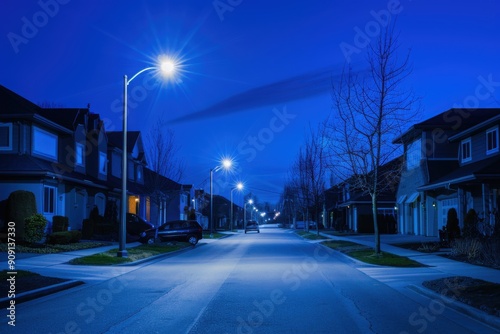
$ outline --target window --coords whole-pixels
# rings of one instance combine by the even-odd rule
[[[143,166],[139,165],[137,165],[137,181],[142,181],[143,179]]]
[[[33,153],[44,157],[54,159],[52,160],[57,160],[58,156],[57,151],[58,153],[58,137],[54,134],[37,127],[33,125],[33,134],[32,139],[33,145]]]
[[[54,214],[55,210],[55,203],[56,189],[53,187],[48,186],[44,186],[43,208],[43,210],[44,214]]]
[[[498,127],[491,129],[486,132],[486,145],[487,147],[486,154],[490,154],[495,153],[499,151],[498,134]]]
[[[407,170],[410,170],[415,168],[419,166],[422,156],[421,145],[421,141],[422,140],[418,139],[408,145],[406,153],[406,164]]]
[[[471,139],[469,138],[461,141],[461,160],[462,162],[466,162],[471,160]]]
[[[107,174],[107,157],[106,153],[100,152],[99,153],[99,173],[103,174]]]
[[[79,143],[76,143],[75,152],[75,164],[81,166],[85,165],[84,164],[84,145]]]
[[[12,123],[0,123],[0,150],[11,150],[12,148]]]

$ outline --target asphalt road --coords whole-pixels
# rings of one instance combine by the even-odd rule
[[[8,319],[0,319],[1,333],[160,333],[344,333],[496,333],[493,329],[446,306],[444,302],[424,297],[400,284],[386,284],[367,275],[359,264],[314,242],[305,241],[289,231],[278,229],[262,229],[260,233],[239,234],[207,244],[200,244],[191,250],[130,268],[111,278],[103,273],[111,269],[101,268],[104,279],[91,281],[79,287],[18,305],[16,309],[16,327],[7,326]]]

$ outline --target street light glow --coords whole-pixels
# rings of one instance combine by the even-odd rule
[[[227,169],[231,168],[232,164],[232,161],[233,160],[225,158],[227,159],[223,159],[222,164],[223,168]]]
[[[160,65],[159,67],[161,71],[164,76],[170,77],[174,75],[177,69],[177,64],[173,59],[166,57],[164,57],[160,59]]]
[[[244,186],[243,183],[239,182],[240,183],[237,183],[236,187],[238,190],[242,190]]]

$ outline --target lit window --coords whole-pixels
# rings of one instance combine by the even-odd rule
[[[100,152],[99,155],[99,172],[102,174],[107,174],[107,157],[106,153]]]
[[[12,148],[12,123],[0,123],[0,150],[11,150]]]
[[[407,170],[410,170],[415,168],[419,166],[422,156],[421,145],[421,141],[422,140],[418,139],[408,145],[406,153],[406,162]]]
[[[81,166],[85,165],[84,164],[84,145],[79,143],[76,143],[75,154],[75,164]]]
[[[469,138],[464,140],[461,143],[461,160],[462,162],[466,162],[471,160],[471,139]]]
[[[495,153],[499,151],[498,134],[498,127],[496,127],[496,128],[488,130],[486,133],[486,141],[487,149],[486,153],[489,154]]]
[[[57,151],[58,153],[58,136],[35,126],[33,128],[33,134],[32,138],[33,146],[33,153],[44,157],[54,159],[52,160],[57,160],[58,156]]]
[[[44,186],[43,210],[44,213],[49,214],[54,214],[55,210],[55,201],[56,189],[53,187],[48,186]]]

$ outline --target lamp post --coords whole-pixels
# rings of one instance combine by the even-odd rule
[[[235,188],[231,189],[230,194],[230,200],[231,206],[230,210],[231,214],[230,215],[230,231],[234,230],[233,229],[233,191],[237,189],[239,190],[243,189],[243,185],[240,181],[236,186]]]
[[[222,159],[222,164],[215,167],[210,170],[210,234],[212,238],[213,232],[213,228],[214,224],[213,219],[213,173],[218,171],[224,168],[225,169],[227,170],[231,168],[232,164],[232,160],[228,159]]]
[[[141,70],[134,75],[129,80],[126,74],[124,77],[124,90],[123,113],[123,141],[122,164],[122,183],[121,206],[121,218],[119,228],[119,249],[117,253],[117,257],[127,257],[128,255],[125,245],[126,241],[126,224],[127,202],[127,127],[128,107],[127,102],[128,96],[127,98],[128,85],[139,75],[147,71],[158,70],[166,76],[170,76],[176,71],[176,64],[172,59],[163,58],[157,66],[148,67]]]

